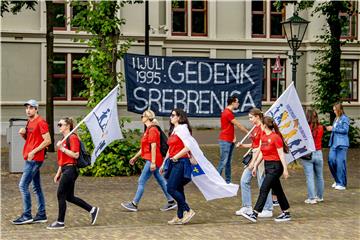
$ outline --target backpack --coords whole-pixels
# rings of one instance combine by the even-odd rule
[[[160,150],[162,157],[165,157],[169,148],[168,143],[167,145],[167,140],[168,140],[166,135],[160,127],[161,126],[154,125],[149,127],[152,128],[150,127],[155,127],[159,130],[160,134]]]
[[[84,144],[79,138],[80,143],[80,147],[79,156],[77,160],[77,167],[79,168],[83,168],[88,166],[91,165],[91,157],[87,152]],[[66,139],[66,143],[69,149],[70,149],[70,139],[69,141],[70,136]]]

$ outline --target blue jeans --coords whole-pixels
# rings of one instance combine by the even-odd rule
[[[312,159],[310,160],[303,160],[301,161],[303,166],[306,179],[308,195],[308,199],[315,199],[315,197],[322,198],[323,198],[324,187],[323,170],[323,158],[322,151],[318,150],[312,153]],[[315,192],[315,188],[316,190],[316,195]]]
[[[178,218],[183,218],[183,215],[184,211],[189,211],[190,209],[189,205],[187,204],[185,195],[184,190],[184,186],[191,181],[191,179],[186,177],[185,176],[184,171],[185,173],[185,161],[189,161],[190,160],[186,158],[182,158],[177,162],[173,162],[169,163],[172,164],[171,171],[168,180],[167,190],[170,195],[174,198],[177,203],[178,207],[177,214]]]
[[[331,173],[337,185],[339,185],[345,187],[347,186],[346,159],[347,152],[348,148],[346,147],[338,147],[334,148],[330,148],[328,162]]]
[[[23,201],[23,216],[26,218],[32,218],[31,209],[31,196],[29,190],[29,186],[32,181],[33,189],[34,193],[36,194],[38,206],[38,210],[37,214],[40,216],[46,216],[45,205],[45,201],[43,193],[41,186],[40,173],[40,169],[42,162],[31,160],[27,160],[25,163],[22,176],[19,184],[19,188],[22,195]]]
[[[137,191],[133,200],[134,203],[137,204],[139,203],[142,196],[143,195],[145,186],[148,180],[150,179],[151,175],[154,175],[163,192],[166,197],[168,201],[172,201],[173,199],[169,193],[168,195],[167,188],[167,183],[163,176],[159,173],[159,168],[157,168],[153,173],[150,169],[151,162],[150,161],[146,161],[141,174],[138,180],[138,186]]]
[[[217,170],[221,176],[223,168],[225,167],[225,179],[227,183],[231,183],[231,168],[232,154],[234,146],[234,143],[220,140],[219,142],[220,148],[220,160],[218,165]]]
[[[252,172],[246,167],[243,172],[240,183],[241,187],[242,207],[252,207],[251,192],[251,188]],[[272,211],[273,209],[272,201],[272,197],[271,190],[266,200],[266,202],[264,208],[265,210]],[[260,189],[262,183],[264,179],[264,176],[259,176],[259,174],[257,174],[258,185]]]

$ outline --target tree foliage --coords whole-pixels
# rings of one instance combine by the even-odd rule
[[[3,14],[6,12],[10,12],[14,14],[20,13],[19,12],[23,9],[21,8],[25,7],[25,9],[30,9],[34,11],[35,11],[35,6],[38,4],[37,1],[11,1],[3,0],[0,2],[1,6],[1,17],[3,17]]]

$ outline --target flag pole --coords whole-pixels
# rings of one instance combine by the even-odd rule
[[[88,118],[96,107],[95,105],[95,108],[89,113],[74,127],[72,131],[71,131],[62,139],[61,144],[73,133],[77,130],[82,123]],[[103,98],[104,99],[97,104],[98,105],[106,99],[106,97],[110,95],[114,90],[120,86],[119,84],[112,90],[111,90],[107,96]]]

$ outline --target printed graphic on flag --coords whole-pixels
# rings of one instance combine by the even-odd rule
[[[200,164],[195,164],[197,165],[192,165],[192,170],[193,168],[192,172],[192,176],[194,177],[205,174],[204,172],[199,165]]]

